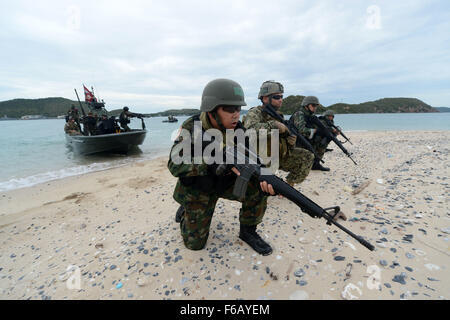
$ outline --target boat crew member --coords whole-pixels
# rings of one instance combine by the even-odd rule
[[[101,119],[97,124],[97,134],[108,134],[115,133],[114,125],[114,121],[112,119],[108,119],[106,115],[102,115]]]
[[[96,125],[97,121],[92,112],[89,112],[87,116],[83,118],[83,122],[86,135],[95,135],[96,133]]]
[[[140,114],[136,114],[129,111],[129,108],[125,106],[119,117],[119,121],[121,126],[125,132],[131,131],[131,130],[128,126],[131,117],[137,117],[141,116]]]
[[[81,134],[78,126],[75,122],[74,118],[70,117],[69,116],[68,122],[65,124],[64,129],[65,133],[71,135],[79,135]]]

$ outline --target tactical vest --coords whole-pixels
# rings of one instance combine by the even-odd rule
[[[234,173],[230,171],[224,175],[218,176],[213,171],[217,167],[213,165],[208,166],[208,174],[204,176],[182,177],[179,178],[182,185],[186,187],[196,189],[201,191],[205,193],[211,194],[215,193],[219,194],[223,193],[226,189],[230,188],[235,182],[237,177]],[[186,121],[192,122],[201,121],[199,115],[195,115],[190,118]],[[202,152],[213,141],[204,141],[202,145]],[[245,132],[245,129],[239,121],[235,129],[243,129]],[[194,155],[194,144],[192,140],[191,149],[191,155]],[[191,137],[193,136],[193,125],[190,129]],[[206,133],[202,125],[202,127],[202,134]]]

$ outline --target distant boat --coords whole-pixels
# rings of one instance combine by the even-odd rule
[[[162,122],[178,122],[178,119],[173,116],[169,116],[167,120],[163,120]]]

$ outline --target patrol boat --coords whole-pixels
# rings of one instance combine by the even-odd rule
[[[99,153],[115,153],[126,154],[132,149],[136,148],[144,142],[147,132],[143,118],[139,117],[142,124],[142,129],[135,129],[125,132],[120,129],[114,116],[112,116],[107,119],[101,120],[105,123],[105,128],[104,132],[89,133],[85,124],[83,124],[84,130],[78,135],[73,135],[65,134],[68,147],[72,149],[74,153],[82,155],[89,155]],[[107,115],[104,101],[98,102],[92,93],[84,86],[87,105],[90,110],[98,114]],[[86,116],[76,90],[75,91],[85,120]]]
[[[163,120],[162,122],[178,122],[178,119],[171,115],[170,117],[169,115],[167,120]]]
[[[106,153],[104,152],[126,154],[132,149],[142,144],[145,138],[147,131],[144,129],[141,130],[137,129],[132,129],[131,131],[125,132],[106,134],[86,136],[84,135],[70,135],[66,134],[66,140],[68,145],[72,148],[75,153],[83,155],[88,155],[98,153]]]

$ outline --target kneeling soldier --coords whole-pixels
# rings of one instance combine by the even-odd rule
[[[261,86],[258,96],[263,105],[251,108],[245,117],[244,124],[245,128],[250,129],[256,129],[260,135],[259,129],[267,129],[267,140],[271,142],[271,130],[279,130],[279,161],[280,169],[289,173],[285,179],[291,186],[303,182],[308,175],[313,164],[314,154],[305,149],[296,147],[296,136],[291,134],[286,125],[273,118],[264,111],[264,107],[269,104],[284,118],[283,114],[279,110],[282,104],[284,88],[280,83],[273,81],[265,81]],[[263,157],[264,150],[259,150],[259,155]],[[267,146],[267,153],[270,153],[271,147]]]
[[[221,130],[223,138],[222,143],[226,142],[225,135],[227,129],[235,130],[244,129],[239,120],[241,107],[246,105],[242,88],[237,82],[226,79],[217,79],[208,83],[203,91],[200,110],[202,114],[191,117],[184,122],[180,130],[180,134],[172,147],[168,167],[172,175],[179,178],[172,197],[182,206],[177,213],[177,219],[179,219],[181,232],[185,246],[192,250],[199,250],[205,247],[209,233],[211,221],[217,200],[221,198],[240,201],[233,195],[233,186],[239,173],[235,167],[220,173],[217,169],[220,163],[207,164],[203,159],[197,162],[192,151],[189,163],[177,161],[181,144],[185,138],[181,134],[182,128],[192,137],[188,147],[194,152],[194,132],[195,122],[200,122],[202,136],[209,129]],[[239,237],[261,255],[268,255],[272,253],[272,247],[262,239],[256,231],[256,227],[262,221],[267,205],[268,194],[275,194],[271,185],[266,182],[259,182],[257,178],[251,177],[239,214],[240,228]],[[202,153],[208,145],[203,142],[201,146]]]
[[[304,135],[309,140],[316,151],[318,157],[314,159],[314,163],[312,167],[312,170],[330,171],[330,169],[321,165],[320,160],[323,156],[330,141],[325,137],[321,133],[314,124],[311,124],[310,117],[314,115],[320,103],[317,97],[313,96],[306,96],[302,101],[300,110],[297,111],[291,116],[290,121],[294,123],[299,133]]]

